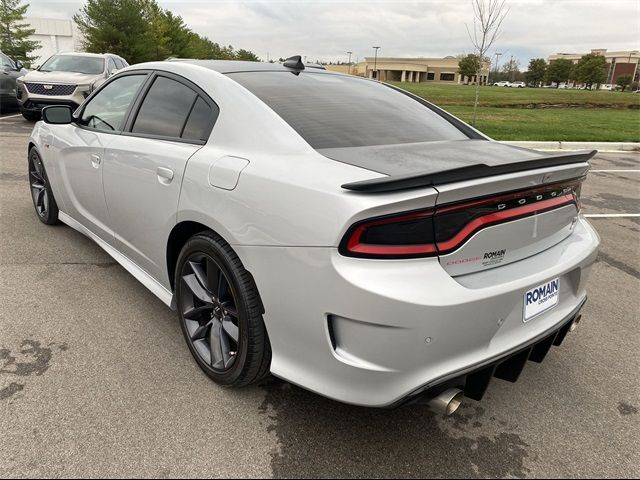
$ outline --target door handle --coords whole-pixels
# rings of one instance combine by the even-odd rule
[[[173,180],[174,174],[173,170],[170,169],[165,167],[158,167],[156,173],[157,173],[158,181],[163,184],[167,185],[168,184]]]
[[[91,162],[93,167],[95,168],[99,168],[101,163],[101,158],[99,155],[95,154],[91,154]]]

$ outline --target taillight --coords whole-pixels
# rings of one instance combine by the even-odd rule
[[[385,216],[357,223],[351,227],[345,236],[339,250],[345,255],[361,257],[398,258],[410,258],[437,255],[437,250],[434,241],[433,216],[433,210],[422,210],[420,211],[408,212],[398,215]]]
[[[497,195],[441,206],[434,209],[414,211],[374,218],[356,223],[349,229],[340,245],[340,251],[343,255],[370,258],[417,258],[449,253],[457,249],[479,230],[494,225],[541,213],[571,204],[579,211],[580,207],[579,202],[581,184],[584,178],[580,179]]]

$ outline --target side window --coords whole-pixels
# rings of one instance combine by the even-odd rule
[[[15,65],[13,61],[8,57],[5,55],[1,53],[0,54],[0,60],[2,64],[3,67],[11,67],[9,68],[15,69]]]
[[[159,75],[155,80],[145,97],[142,103],[132,128],[132,133],[136,133],[175,138],[180,137],[197,95],[192,89],[174,80]]]
[[[198,97],[192,109],[183,131],[182,136],[183,139],[206,141],[215,119],[211,107],[200,97]]]
[[[123,68],[125,68],[129,66],[128,62],[122,58],[120,58],[121,61],[123,65]]]
[[[108,60],[108,74],[110,75],[118,68],[115,63],[113,58],[110,57]]]
[[[121,69],[125,68],[125,65],[123,61],[119,58],[114,58],[114,61],[117,69]]]
[[[96,94],[89,102],[84,109],[81,117],[78,123],[97,130],[110,132],[121,131],[124,124],[125,115],[132,101],[146,77],[146,74],[142,75],[129,75],[118,78],[109,83]]]

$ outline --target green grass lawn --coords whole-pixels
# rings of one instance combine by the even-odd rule
[[[520,89],[496,87],[481,87],[478,114],[477,128],[497,140],[570,141],[585,141],[640,142],[640,94],[621,92],[530,88]],[[429,84],[393,83],[432,102],[468,122],[472,119],[475,90],[474,86]]]

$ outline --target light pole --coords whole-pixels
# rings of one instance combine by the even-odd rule
[[[374,46],[375,54],[374,57],[374,71],[375,79],[378,80],[377,65],[377,51],[382,47],[378,46]]]
[[[345,52],[348,53],[349,57],[348,66],[348,74],[352,73],[351,72],[351,56],[353,52],[351,51]]]
[[[502,53],[498,52],[495,53],[496,58],[495,71],[494,78],[494,82],[498,81],[497,80],[498,70],[499,57],[502,56]]]
[[[509,66],[510,72],[510,81],[513,82],[514,82],[515,78],[515,70],[513,60],[513,55],[511,55]]]

